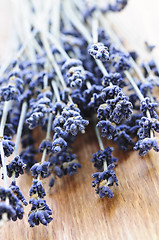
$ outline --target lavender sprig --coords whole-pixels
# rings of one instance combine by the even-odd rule
[[[96,187],[96,193],[99,194],[100,198],[104,198],[106,195],[108,198],[112,198],[113,197],[113,193],[111,189],[109,187],[114,185],[114,182],[118,187],[118,180],[116,176],[116,174],[113,169],[115,167],[114,162],[117,162],[117,159],[111,156],[112,151],[114,150],[108,147],[104,149],[103,143],[100,136],[98,128],[95,129],[96,133],[96,134],[100,148],[100,149],[97,153],[93,154],[93,157],[91,161],[94,162],[94,166],[98,168],[96,169],[100,169],[102,168],[105,170],[102,172],[97,172],[92,175],[93,178],[97,178],[92,182],[92,186],[95,187]]]

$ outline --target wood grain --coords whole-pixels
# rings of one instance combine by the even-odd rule
[[[46,227],[42,226],[31,229],[27,222],[27,214],[31,206],[26,207],[26,212],[24,220],[15,222],[8,222],[4,227],[0,229],[0,240],[67,240],[100,240],[104,239],[109,240],[132,240],[136,239],[143,240],[155,240],[159,239],[159,185],[159,154],[151,151],[149,155],[143,158],[139,157],[137,153],[133,152],[123,153],[115,149],[115,156],[119,158],[119,162],[116,171],[119,182],[119,187],[114,187],[114,199],[99,199],[91,185],[92,178],[90,177],[95,170],[90,161],[92,154],[99,149],[93,126],[89,126],[85,135],[79,135],[74,145],[74,151],[78,156],[79,160],[82,164],[82,169],[79,170],[76,176],[62,178],[57,181],[54,188],[50,192],[46,181],[45,185],[47,193],[47,201],[53,212],[54,221]],[[127,29],[131,26],[136,26],[141,17],[141,13],[139,10],[143,11],[143,2],[150,10],[149,1],[145,0],[140,0],[140,5],[138,0],[131,0],[130,4],[124,12],[113,21],[118,20],[121,24],[124,23]],[[19,178],[19,184],[25,196],[28,196],[28,192],[32,180],[30,176],[24,176]],[[152,30],[150,22],[149,33],[155,35],[150,37],[156,41],[159,34]],[[138,28],[134,31],[135,37],[134,42],[141,34]],[[113,144],[107,141],[103,141],[105,146],[113,146]],[[136,44],[130,41],[130,48]],[[37,140],[42,133],[37,132]],[[142,11],[142,18],[145,16]],[[125,24],[125,19],[129,20]],[[155,4],[155,0],[151,1]],[[135,16],[135,20],[131,16]],[[122,29],[118,29],[122,33]]]
[[[2,231],[0,239],[14,239],[18,240],[27,239],[42,239],[46,240],[53,239],[92,239],[96,240],[105,239],[156,239],[159,233],[158,224],[159,208],[158,210],[159,198],[159,192],[158,188],[159,180],[159,168],[158,157],[156,153],[151,152],[151,157],[141,158],[135,153],[131,152],[127,153],[122,153],[116,150],[114,155],[119,158],[119,165],[115,168],[120,182],[119,187],[114,187],[114,198],[101,200],[95,193],[91,185],[91,175],[95,170],[89,160],[94,152],[98,150],[98,146],[93,127],[90,126],[87,130],[87,134],[79,136],[74,145],[74,150],[77,154],[83,167],[79,172],[77,176],[67,177],[58,180],[49,195],[49,189],[46,182],[45,185],[48,196],[47,199],[49,205],[53,211],[54,221],[47,227],[41,226],[30,229],[27,222],[26,214],[23,220],[16,223],[10,222],[6,224]],[[31,176],[26,176],[19,180],[20,185],[26,197],[28,195],[29,187],[31,184]],[[109,142],[105,142],[106,147]],[[27,213],[30,207],[27,207]]]

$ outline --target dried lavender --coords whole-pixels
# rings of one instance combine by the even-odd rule
[[[114,4],[106,3],[104,8],[94,1],[62,1],[58,0],[56,5],[52,6],[51,1],[39,2],[45,8],[42,14],[38,4],[25,0],[25,10],[20,2],[16,15],[17,21],[16,32],[18,41],[17,53],[14,58],[0,69],[0,115],[1,119],[0,128],[0,163],[3,170],[3,179],[4,185],[0,189],[0,224],[10,219],[15,220],[23,218],[24,211],[21,203],[28,205],[20,189],[17,184],[16,179],[26,171],[32,173],[33,181],[29,192],[31,209],[28,215],[28,221],[31,227],[41,224],[46,225],[52,221],[52,211],[43,198],[47,196],[42,179],[51,176],[48,186],[53,187],[57,179],[67,175],[71,176],[77,173],[81,165],[73,151],[72,144],[80,133],[84,134],[87,126],[92,120],[96,122],[95,129],[100,149],[94,154],[91,160],[98,171],[92,175],[93,179],[92,185],[101,198],[105,197],[112,198],[114,194],[112,190],[114,185],[119,185],[114,168],[118,160],[112,156],[113,149],[109,147],[104,148],[104,141],[101,137],[113,140],[120,150],[127,151],[131,149],[138,150],[140,155],[144,156],[152,148],[158,152],[159,148],[155,132],[159,132],[158,125],[157,104],[153,95],[153,87],[158,85],[158,70],[157,65],[154,61],[146,62],[140,67],[137,63],[137,52],[128,53],[110,26],[107,11],[118,12],[125,8],[127,0],[116,0]],[[37,128],[45,132],[45,136],[37,147],[33,138],[33,133]],[[41,152],[41,159],[36,163],[35,155]],[[13,153],[12,162],[7,163],[6,159]],[[8,178],[13,179],[9,187]],[[15,143],[11,140],[16,133]],[[154,46],[147,46],[151,52]],[[21,153],[19,149],[20,141],[22,146]],[[24,44],[21,35],[26,39]],[[23,26],[27,26],[25,31]],[[18,17],[22,20],[20,23]]]
[[[108,198],[112,198],[113,197],[113,193],[110,187],[114,185],[114,182],[118,187],[118,179],[117,179],[115,171],[113,170],[115,166],[114,163],[118,161],[118,159],[112,156],[112,154],[113,148],[110,148],[108,147],[104,149],[103,143],[100,136],[99,131],[97,128],[95,130],[98,141],[100,148],[100,149],[97,153],[93,154],[93,159],[92,157],[91,161],[94,162],[94,166],[99,170],[102,169],[105,171],[101,172],[97,172],[92,175],[93,178],[97,178],[93,181],[92,182],[92,186],[95,187],[96,187],[96,193],[99,194],[100,198],[104,198],[106,195]]]

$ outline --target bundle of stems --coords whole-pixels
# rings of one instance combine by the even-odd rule
[[[127,5],[127,0],[115,1],[114,5],[107,1],[101,1],[49,0],[45,1],[27,0],[12,1],[14,16],[15,32],[13,40],[17,48],[17,53],[11,53],[13,58],[0,67],[0,105],[1,109],[0,138],[0,159],[3,181],[3,185],[0,189],[0,222],[2,226],[4,221],[22,219],[24,214],[23,205],[28,205],[17,183],[17,178],[26,171],[32,173],[33,181],[29,191],[31,208],[28,214],[28,221],[31,227],[41,224],[46,225],[52,221],[52,212],[44,199],[46,195],[43,183],[44,178],[50,177],[49,186],[53,187],[58,177],[76,174],[81,165],[72,150],[72,145],[78,133],[84,134],[86,126],[92,122],[100,148],[98,152],[94,154],[91,160],[98,171],[93,174],[92,186],[96,188],[96,193],[102,198],[106,196],[112,198],[114,184],[118,185],[118,180],[114,169],[118,159],[112,156],[113,148],[104,147],[104,138],[115,141],[120,150],[138,150],[142,157],[152,149],[159,152],[158,141],[156,134],[159,130],[158,116],[156,110],[157,104],[152,90],[158,83],[159,72],[155,62],[144,62],[141,68],[137,61],[137,53],[127,51],[112,28],[109,19],[109,12],[117,12],[123,9]],[[45,131],[45,138],[41,140],[40,146],[36,149],[33,134],[38,129]],[[42,157],[37,161],[35,156],[39,151]],[[9,164],[7,159],[10,155],[12,159]],[[11,141],[15,135],[15,142]]]

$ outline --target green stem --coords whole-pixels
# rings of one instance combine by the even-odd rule
[[[103,141],[102,141],[99,130],[95,125],[95,130],[99,145],[101,151],[102,150],[103,152],[104,148]],[[104,160],[103,165],[104,171],[108,170],[107,169],[107,162],[105,161]]]
[[[70,59],[69,55],[68,55],[64,49],[63,49],[54,36],[50,33],[48,33],[47,36],[50,41],[54,43],[54,44],[62,55],[64,55],[62,56],[68,60]]]
[[[56,82],[54,81],[50,82],[52,83],[52,87],[54,91],[54,93],[58,102],[60,102],[61,101],[59,93]]]
[[[18,150],[19,146],[22,133],[23,127],[24,122],[27,109],[28,105],[27,102],[24,101],[22,105],[20,118],[19,121],[18,125],[16,138],[15,145],[14,156],[16,157],[18,153]]]
[[[60,10],[61,0],[54,0],[53,16],[52,33],[53,31],[54,36],[56,36],[56,39],[59,40],[60,36]]]
[[[103,151],[104,150],[104,146],[101,138],[100,135],[99,129],[96,127],[95,126],[95,130],[98,141],[100,149],[101,150]]]
[[[8,186],[7,174],[6,163],[4,153],[3,145],[3,141],[1,138],[0,143],[0,150],[2,163],[3,169],[4,182],[4,186],[7,190]]]
[[[59,67],[58,64],[57,64],[55,59],[51,52],[50,47],[47,41],[47,38],[46,38],[44,33],[41,33],[42,37],[43,44],[49,59],[50,63],[55,69],[57,76],[58,76],[61,83],[64,89],[66,88],[66,85],[62,75]]]
[[[6,101],[4,104],[2,118],[1,117],[0,132],[0,151],[2,163],[3,170],[4,182],[4,186],[7,190],[8,187],[7,174],[6,164],[4,152],[3,145],[3,140],[4,128],[6,123],[8,112],[11,106],[11,101]]]
[[[4,129],[7,118],[8,112],[11,106],[11,101],[5,101],[3,109],[3,112],[1,120],[0,129],[0,137],[3,137]]]

